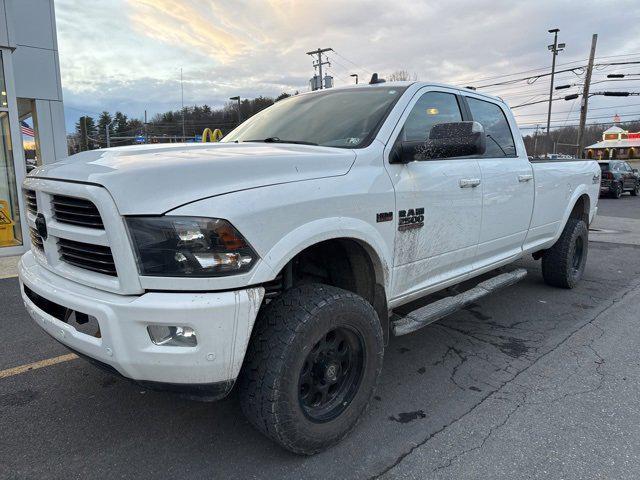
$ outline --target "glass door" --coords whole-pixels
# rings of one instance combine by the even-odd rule
[[[19,194],[20,190],[19,186],[24,176],[24,171],[16,171],[16,154],[20,162],[22,164],[22,153],[20,148],[16,151],[15,144],[21,137],[13,119],[17,119],[17,114],[12,75],[10,53],[3,49],[0,53],[0,256],[20,253],[24,250],[23,243],[23,219]]]

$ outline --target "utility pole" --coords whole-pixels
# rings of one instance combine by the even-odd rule
[[[88,135],[86,123],[86,116],[85,114],[82,118],[83,122],[83,132],[85,148],[85,151],[89,150],[88,147]]]
[[[184,100],[183,78],[183,69],[181,66],[180,73],[181,97],[181,101],[182,123],[182,142],[185,142],[185,121]]]
[[[537,155],[537,148],[538,134],[540,125],[538,124],[536,124],[536,126],[534,136],[534,142],[533,157],[535,158]]]
[[[148,130],[147,115],[147,111],[145,108],[144,115],[144,128],[145,144],[148,144]]]
[[[550,86],[549,101],[546,132],[547,144],[550,139],[550,126],[552,106],[554,85],[554,81],[556,60],[557,54],[564,49],[565,45],[564,43],[558,44],[558,35],[559,29],[555,28],[547,31],[554,34],[554,43],[547,48],[552,52],[552,64]],[[545,157],[547,154],[545,148]]]
[[[322,70],[322,65],[331,65],[329,61],[322,61],[322,54],[329,51],[333,51],[333,48],[319,48],[314,51],[306,52],[306,54],[312,56],[317,55],[317,61],[313,62],[314,71],[316,67],[319,69],[320,89],[324,89],[324,82]]]
[[[588,104],[589,92],[595,56],[598,35],[593,33],[589,60],[585,77],[582,97],[578,135],[577,142],[577,158],[582,158],[584,147],[584,132],[586,123]]]

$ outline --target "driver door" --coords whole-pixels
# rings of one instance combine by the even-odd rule
[[[462,277],[471,270],[479,238],[482,207],[482,191],[480,167],[477,159],[468,157],[432,159],[412,162],[405,164],[389,163],[390,154],[397,142],[408,141],[426,141],[431,127],[439,123],[459,122],[465,120],[461,101],[454,92],[443,89],[428,90],[424,89],[415,95],[396,127],[386,150],[385,163],[394,186],[396,198],[396,223],[393,285],[392,289],[395,299],[410,297],[414,294],[419,295],[431,287]]]

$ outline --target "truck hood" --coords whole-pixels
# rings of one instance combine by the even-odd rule
[[[83,152],[69,157],[56,163],[39,167],[31,172],[30,177],[35,177],[95,184],[105,187],[111,194],[121,214],[161,214],[182,205],[208,197],[264,186],[343,175],[348,172],[356,157],[354,150],[315,146],[287,144],[243,143],[201,143],[197,144],[165,144],[121,147]]]

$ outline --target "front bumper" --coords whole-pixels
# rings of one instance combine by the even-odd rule
[[[19,262],[19,276],[23,300],[28,311],[37,324],[58,341],[80,354],[112,368],[125,377],[149,385],[169,384],[172,390],[180,390],[180,386],[198,386],[215,385],[217,392],[222,384],[227,393],[239,373],[256,316],[264,294],[262,287],[227,292],[197,293],[150,292],[139,296],[124,296],[81,285],[54,274],[37,263],[32,253],[28,251]],[[195,347],[158,346],[152,342],[147,331],[147,325],[187,325],[195,330],[198,342]],[[36,296],[72,310],[94,317],[99,325],[100,336],[82,333],[57,315],[54,309],[47,313],[47,302],[33,302]]]

